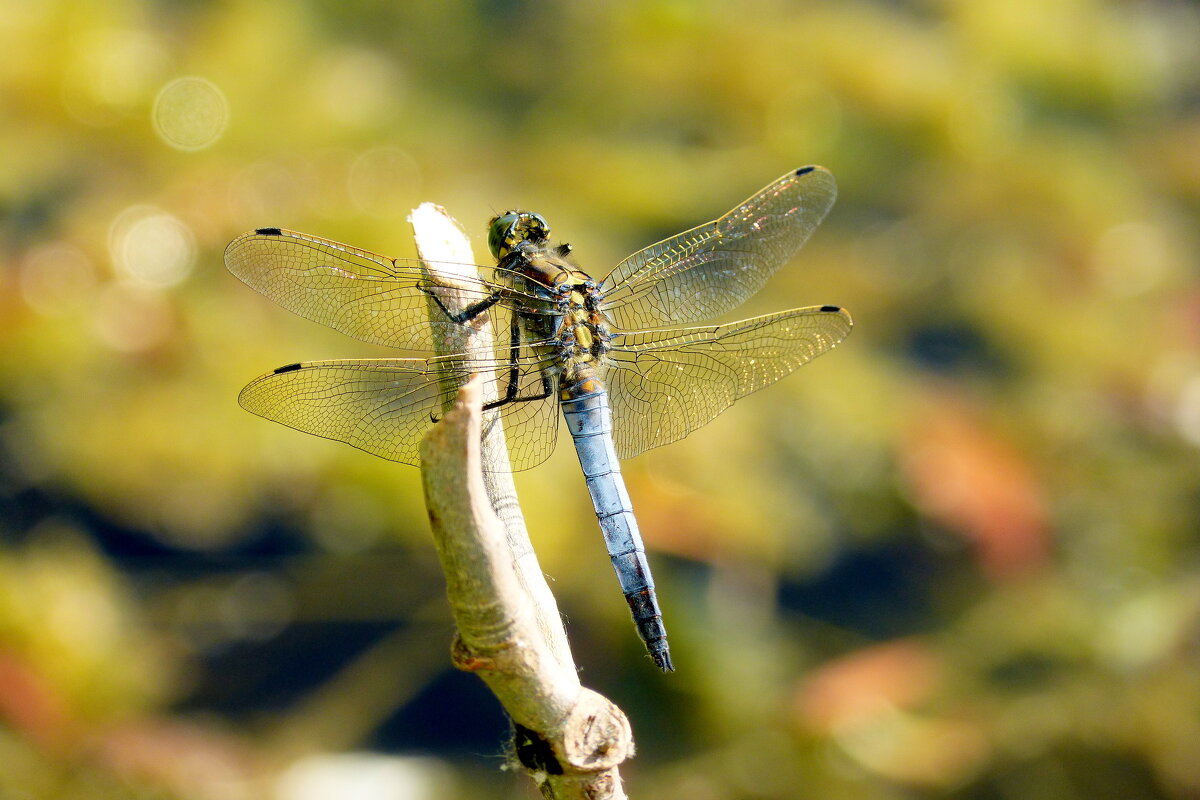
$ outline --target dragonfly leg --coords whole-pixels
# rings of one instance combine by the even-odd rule
[[[521,329],[518,321],[514,318],[511,324],[511,330],[510,341],[512,357],[508,379],[503,396],[497,400],[485,403],[482,407],[483,411],[492,410],[509,404],[542,400],[550,396],[553,392],[553,386],[548,375],[543,374],[542,378],[543,390],[541,394],[522,397],[517,396],[519,390],[520,368],[516,358],[520,354],[521,340]],[[430,421],[435,424],[442,419],[440,415],[430,412]],[[434,296],[435,301],[441,305],[440,301]]]
[[[543,393],[536,395],[532,395],[521,397],[515,397],[515,384],[509,384],[514,387],[513,396],[503,398],[499,400],[484,404],[483,410],[489,410],[509,404],[542,400],[550,396],[554,392],[547,377],[543,377]]]
[[[461,324],[473,319],[496,303],[501,299],[501,294],[497,292],[491,294],[486,298],[468,306],[459,312],[451,312],[433,290],[427,287],[420,287],[420,291],[428,295],[446,315],[448,319],[456,324]]]
[[[504,396],[497,400],[484,404],[483,410],[489,410],[513,403],[540,400],[549,397],[553,390],[548,375],[542,374],[543,393],[535,396],[518,397],[520,373],[519,366],[516,359],[521,347],[521,329],[517,319],[514,315],[510,327],[510,346],[513,357]]]
[[[516,384],[510,384],[513,388],[503,398],[486,403],[481,407],[484,412],[512,404],[542,400],[554,394],[549,377],[543,377],[543,391],[539,394],[520,397],[516,396]],[[430,412],[430,421],[435,424],[441,420],[441,415]]]

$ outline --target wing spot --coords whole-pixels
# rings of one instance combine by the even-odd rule
[[[801,176],[809,173],[815,170],[815,166],[808,166],[798,169],[795,174],[797,176]]]
[[[262,235],[278,236],[282,235],[282,230],[276,226],[272,228],[260,228],[255,230],[255,234]]]
[[[298,363],[289,364],[278,368],[273,372],[276,374],[284,373],[286,372],[295,371],[301,369],[302,364],[298,362]]]
[[[842,310],[840,307],[832,305],[824,305],[820,307],[820,311],[828,313],[836,313]]]

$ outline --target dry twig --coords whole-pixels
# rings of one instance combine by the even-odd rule
[[[617,766],[634,752],[630,728],[624,713],[604,697],[580,684],[555,602],[533,553],[508,470],[502,429],[495,424],[481,443],[482,383],[478,378],[461,388],[457,402],[421,444],[421,458],[426,502],[458,632],[452,654],[457,667],[481,675],[515,723],[513,749],[521,765],[538,785],[544,797],[559,800],[619,800],[625,797]],[[474,262],[466,237],[442,209],[425,203],[410,216],[422,258],[436,283],[454,289],[457,266]],[[491,357],[491,334],[486,325],[464,325],[451,341],[438,343],[444,354],[465,353],[480,358]],[[452,311],[477,299],[451,291],[439,298]],[[431,302],[431,314],[445,314]]]

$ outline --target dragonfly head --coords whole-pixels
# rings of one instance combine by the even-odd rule
[[[543,245],[549,236],[550,230],[548,222],[540,215],[532,212],[513,210],[498,215],[490,222],[488,239],[490,250],[496,259],[502,259],[514,250],[523,242],[528,241],[537,246]]]

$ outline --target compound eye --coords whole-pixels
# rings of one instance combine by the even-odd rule
[[[506,212],[493,218],[489,226],[488,240],[490,249],[494,257],[498,260],[509,254],[516,242],[511,236],[511,232],[517,221],[519,216],[518,212]]]
[[[522,215],[525,224],[526,238],[535,243],[543,243],[550,236],[550,227],[545,218],[538,214],[529,212]]]
[[[494,257],[500,259],[508,255],[522,243],[527,241],[535,245],[541,245],[548,238],[550,230],[547,222],[542,216],[531,212],[512,210],[496,216],[491,222],[489,228],[489,247]]]

